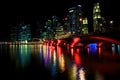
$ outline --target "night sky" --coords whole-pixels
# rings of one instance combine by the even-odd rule
[[[1,8],[0,21],[1,19],[0,36],[0,40],[5,40],[7,39],[9,35],[10,27],[9,25],[14,25],[18,22],[16,21],[20,21],[24,20],[27,23],[32,24],[31,28],[33,29],[37,28],[33,25],[37,23],[35,22],[38,21],[42,24],[47,20],[45,19],[51,18],[51,16],[55,15],[62,19],[66,14],[67,13],[67,9],[70,7],[76,6],[76,5],[80,4],[82,5],[82,9],[84,13],[84,16],[86,16],[90,18],[89,16],[92,15],[93,3],[99,1],[100,1],[100,5],[102,13],[102,15],[108,19],[115,19],[118,23],[120,19],[120,12],[119,10],[120,4],[116,4],[119,3],[118,0],[104,0],[106,1],[100,0],[47,0],[31,1],[29,0],[28,2],[26,1],[20,1],[14,2],[16,1],[10,2],[12,1],[0,3],[4,5]],[[115,1],[117,2],[114,2]]]

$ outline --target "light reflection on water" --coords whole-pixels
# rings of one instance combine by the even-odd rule
[[[10,45],[10,53],[11,57],[15,62],[17,67],[22,66],[20,67],[24,67],[27,66],[30,62],[30,58],[31,54],[30,53],[29,46],[27,45]]]
[[[31,55],[35,57],[38,63],[43,64],[44,67],[50,70],[52,78],[53,77],[55,77],[60,74],[67,74],[69,80],[90,80],[87,78],[91,78],[90,77],[86,75],[89,75],[90,73],[88,69],[87,71],[88,67],[87,69],[88,66],[90,66],[90,70],[93,65],[98,66],[96,63],[94,64],[95,60],[94,63],[91,59],[91,62],[89,58],[87,62],[85,61],[88,59],[85,59],[86,57],[83,58],[84,53],[83,52],[82,48],[68,48],[70,49],[70,53],[68,49],[67,51],[68,46],[66,47],[55,46],[41,45],[10,45],[9,47],[11,58],[12,61],[16,63],[16,67],[20,67],[25,68],[27,66],[29,66],[31,59]],[[95,56],[100,58],[104,56],[107,57],[109,55],[116,54],[120,54],[120,45],[116,45],[112,44],[111,47],[108,48],[104,46],[103,47],[99,47],[97,43],[91,43],[93,44],[88,44],[89,47],[86,47],[85,50],[87,50],[88,57],[90,56]],[[92,70],[95,70],[91,73],[93,74],[93,79],[96,80],[104,80],[104,77],[102,73],[98,70],[97,72],[97,68],[95,69],[92,68]],[[87,67],[86,66],[87,65],[88,65]],[[100,68],[99,66],[98,68]],[[90,64],[87,64],[88,63]]]
[[[118,52],[120,56],[120,45],[118,45]]]

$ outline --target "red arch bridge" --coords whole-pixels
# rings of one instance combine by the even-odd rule
[[[94,35],[96,34],[92,35],[76,35],[78,36],[74,35],[76,36],[71,36],[66,38],[58,39],[48,40],[43,43],[51,46],[59,45],[57,46],[63,46],[70,45],[70,47],[80,46],[89,44],[90,43],[98,43],[99,45],[100,46],[101,46],[106,43],[109,43],[116,44],[120,45],[120,41],[119,37],[115,37],[110,35],[103,35],[105,34],[99,35]]]

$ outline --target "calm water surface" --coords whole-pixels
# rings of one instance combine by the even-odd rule
[[[49,46],[40,44],[34,45],[0,45],[0,62],[1,66],[0,70],[1,76],[1,80],[9,79],[14,80],[59,80],[120,80],[120,45],[112,44],[106,44],[101,47],[98,46],[98,44],[94,43],[90,44],[86,45],[88,46],[79,46],[74,48],[70,48],[69,45],[67,46],[62,47],[58,46]]]

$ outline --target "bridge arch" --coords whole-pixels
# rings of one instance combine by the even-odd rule
[[[109,37],[97,36],[83,36],[81,37],[74,37],[72,40],[71,47],[73,47],[77,45],[79,43],[87,44],[91,43],[100,42],[106,42],[116,44],[120,44],[120,41],[117,40]],[[102,45],[102,44],[101,43],[101,45]]]

